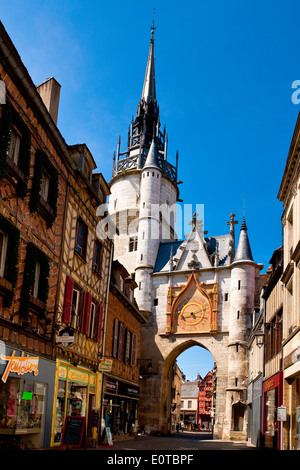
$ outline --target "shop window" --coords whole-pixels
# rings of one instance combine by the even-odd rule
[[[93,265],[93,271],[100,275],[101,271],[102,263],[103,251],[103,247],[99,240],[96,240],[94,246]]]
[[[75,250],[84,260],[86,256],[88,230],[87,226],[79,216],[77,225],[76,244]]]
[[[38,149],[36,152],[34,174],[32,185],[30,204],[30,208],[31,212],[38,212],[45,220],[48,227],[52,226],[57,214],[58,183],[58,172],[46,154],[46,153]]]
[[[66,392],[66,384],[67,384],[65,380],[59,380],[58,383],[56,399],[56,409],[54,427],[54,443],[59,443],[61,440],[63,431],[64,423],[65,412]]]
[[[46,401],[47,386],[43,383],[30,380],[8,378],[6,383],[0,382],[0,439],[3,445],[5,441],[7,442],[9,435],[13,435],[17,440],[21,435],[25,446],[26,440],[30,440],[32,444],[38,447],[42,447],[42,443],[45,419]]]

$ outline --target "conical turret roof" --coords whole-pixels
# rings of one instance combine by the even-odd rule
[[[155,141],[155,139],[153,139],[144,165],[144,169],[149,167],[153,168],[161,169],[159,164],[157,147]]]
[[[253,261],[252,253],[251,251],[250,244],[247,232],[247,226],[244,218],[243,217],[243,221],[241,227],[240,236],[239,240],[238,245],[234,259],[234,261],[241,261],[248,260]]]

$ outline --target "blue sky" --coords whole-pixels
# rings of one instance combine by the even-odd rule
[[[141,95],[149,46],[153,10],[155,7],[155,48],[157,93],[162,125],[166,125],[168,136],[168,159],[175,164],[175,154],[179,151],[180,196],[186,204],[204,204],[204,224],[209,236],[227,234],[229,228],[226,224],[233,210],[239,223],[236,227],[238,236],[243,214],[244,197],[248,233],[255,261],[263,263],[266,268],[274,250],[281,245],[281,222],[282,206],[277,196],[299,108],[292,101],[292,82],[300,80],[299,39],[299,27],[300,1],[256,1],[246,2],[217,0],[213,2],[166,0],[155,2],[148,1],[56,0],[12,0],[2,3],[0,17],[36,85],[53,75],[62,86],[58,126],[68,144],[85,142],[92,152],[99,169],[109,182],[111,176],[112,158],[120,135],[125,150],[128,127]]]

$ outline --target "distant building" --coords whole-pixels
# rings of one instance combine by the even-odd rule
[[[198,385],[199,389],[198,404],[198,416],[197,423],[200,429],[210,430],[212,427],[212,416],[211,416],[213,397],[213,376],[212,372],[208,372],[204,379],[200,380]]]
[[[173,365],[173,376],[172,380],[171,399],[172,400],[171,405],[171,431],[175,431],[180,424],[181,418],[180,420],[181,408],[181,401],[182,385],[185,381],[185,376],[182,372],[178,366],[176,362]]]
[[[180,416],[182,423],[183,421],[186,430],[192,430],[196,429],[197,423],[198,398],[199,388],[198,390],[198,380],[196,381],[184,382],[181,389],[181,411]]]

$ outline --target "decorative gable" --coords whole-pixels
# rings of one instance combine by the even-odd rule
[[[167,315],[166,322],[166,334],[206,333],[215,333],[217,329],[218,291],[218,284],[211,284],[199,283],[196,274],[192,273],[185,286],[170,287],[168,293]]]

